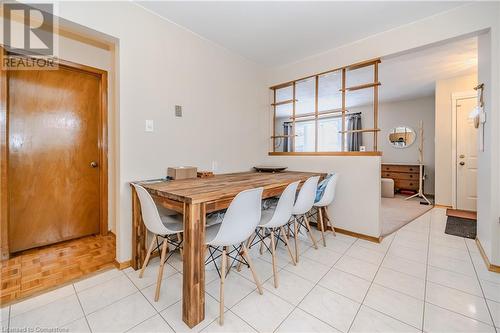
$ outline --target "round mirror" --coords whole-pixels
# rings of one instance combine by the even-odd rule
[[[389,141],[394,148],[406,148],[411,145],[415,141],[416,137],[416,133],[412,128],[405,126],[399,126],[391,129],[389,133],[389,138],[388,136]]]

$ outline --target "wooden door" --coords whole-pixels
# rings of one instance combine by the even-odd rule
[[[456,163],[457,185],[457,201],[457,209],[475,211],[477,207],[477,170],[478,148],[478,135],[477,130],[473,125],[473,121],[469,116],[476,104],[476,97],[457,100],[457,150]]]
[[[26,249],[54,243],[65,240],[98,233],[100,229],[100,181],[99,177],[100,157],[98,144],[99,136],[101,101],[101,77],[91,73],[62,66],[57,70],[11,71],[8,76],[9,156],[8,168],[9,222],[9,247],[11,253]]]

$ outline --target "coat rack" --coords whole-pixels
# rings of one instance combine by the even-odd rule
[[[424,171],[424,159],[423,150],[424,136],[423,138],[424,131],[423,127],[423,123],[422,119],[419,123],[419,145],[418,149],[419,153],[419,186],[418,193],[406,198],[405,200],[408,200],[412,198],[417,197],[424,199],[427,204],[431,206],[431,203],[426,197],[423,192],[423,182],[425,178]]]

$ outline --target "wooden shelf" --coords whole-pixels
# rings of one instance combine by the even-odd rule
[[[291,100],[287,100],[275,103],[272,103],[271,106],[277,106],[287,104],[294,103],[292,102],[297,101],[297,99],[293,100],[295,99],[289,99]]]
[[[330,115],[331,114],[341,114],[344,112],[347,114],[348,112],[348,110],[344,110],[341,108],[337,109],[333,109],[321,111],[318,112],[318,116]],[[315,117],[316,114],[314,112],[310,112],[312,113],[309,113],[297,115],[294,117],[289,117],[289,119],[294,119],[310,117]]]
[[[355,133],[372,132],[378,132],[381,130],[379,129],[361,129],[359,130],[351,130],[339,131],[339,133]]]
[[[280,138],[296,137],[299,135],[278,135],[276,136],[271,136],[271,139]]]
[[[377,64],[381,62],[380,58],[376,58],[374,59],[373,59],[357,63],[346,66],[336,68],[322,72],[312,75],[307,76],[294,80],[271,86],[270,89],[274,90],[279,89],[293,85],[293,83],[299,81],[314,77],[315,76],[319,76],[330,73],[343,70],[353,70]]]
[[[272,131],[272,139],[281,138],[291,138],[290,142],[291,150],[294,151],[296,142],[296,126],[304,122],[313,123],[314,131],[314,152],[319,153],[319,140],[320,122],[326,119],[338,119],[341,123],[338,133],[361,133],[366,132],[373,136],[373,152],[378,152],[378,135],[380,131],[378,121],[379,86],[381,86],[378,73],[379,69],[380,58],[375,58],[334,69],[282,83],[270,87],[273,91],[274,99],[271,105],[274,112]],[[365,94],[373,94],[373,119],[372,129],[347,130],[348,113],[346,100],[351,94],[354,95],[356,90],[369,89],[361,93]],[[303,112],[298,113],[297,106],[297,96],[296,94],[297,82],[310,79],[314,79],[315,83],[314,91],[314,109],[311,107]],[[335,85],[331,85],[328,89],[328,95],[332,98],[336,98],[336,102],[342,102],[334,105],[340,107],[336,109],[321,110],[319,105],[320,77],[325,74],[331,73],[336,72],[342,76],[334,78]],[[294,134],[285,136],[281,135],[276,136],[277,132],[280,132],[276,118],[277,117],[276,106],[285,104],[291,105],[283,108],[290,112],[284,118],[290,129],[289,131],[283,130],[283,132]],[[346,83],[348,76],[358,74],[362,68],[363,73],[373,71],[373,78],[370,82],[362,84],[355,83],[348,87]],[[288,93],[292,92],[289,100],[277,101],[277,90],[287,88]],[[341,134],[341,146],[345,147],[347,136]],[[337,131],[333,131],[332,135],[336,135]],[[341,156],[343,154],[338,154],[334,152],[334,154]],[[322,153],[318,155],[326,155]]]
[[[345,68],[348,70],[353,70],[357,69],[374,65],[379,63],[382,61],[378,58],[376,59],[374,59],[357,63],[351,65]]]
[[[376,151],[361,152],[357,151],[346,151],[344,152],[269,152],[268,155],[271,156],[382,156],[382,152]]]
[[[370,88],[378,86],[382,85],[381,84],[380,82],[374,82],[376,83],[371,83],[365,84],[349,87],[346,88],[345,91],[353,91]],[[342,89],[338,91],[343,91]]]

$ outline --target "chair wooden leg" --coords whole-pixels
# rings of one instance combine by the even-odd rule
[[[299,254],[298,237],[298,223],[296,218],[294,216],[294,234],[295,252],[295,259],[298,264],[299,261]]]
[[[306,226],[310,237],[312,242],[315,249],[318,249],[317,243],[313,234],[308,220],[306,214],[303,215]]]
[[[149,247],[148,252],[145,259],[140,271],[139,276],[139,278],[142,278],[145,270],[148,264],[156,241],[157,235],[153,235],[155,236],[153,237]]]
[[[296,262],[294,258],[290,248],[289,239],[286,233],[285,232],[284,228],[281,225],[280,230],[282,235],[286,246],[292,262],[294,266],[296,266]]]
[[[275,245],[275,240],[274,229],[269,230],[271,231],[270,237],[271,239],[271,247],[272,261],[272,265],[274,281],[274,287],[277,288],[279,283],[278,280],[278,273],[276,268],[277,264],[276,262]]]
[[[326,247],[326,243],[324,233],[324,223],[322,211],[322,207],[319,207],[317,208],[318,212],[318,222],[320,226],[321,234],[322,238],[323,246]]]
[[[323,209],[324,215],[327,220],[327,221],[330,226],[332,230],[333,235],[336,236],[336,233],[334,229],[333,223],[327,212],[327,207],[323,207]]]
[[[159,298],[162,279],[165,261],[168,245],[168,243],[166,239],[164,239],[162,249],[160,260],[159,270],[158,274],[156,290],[155,295],[155,302],[157,302]]]
[[[255,270],[254,269],[253,263],[248,253],[246,246],[243,243],[242,246],[243,253],[242,255],[248,263],[253,276],[253,278],[258,290],[261,295],[263,294],[263,290],[260,282]]]
[[[258,231],[257,231],[250,237],[249,238],[247,242],[247,248],[249,248],[254,240],[255,240]],[[240,261],[237,265],[236,269],[239,273],[241,270],[242,262]]]
[[[226,247],[223,247],[222,253],[221,264],[221,271],[220,288],[220,292],[219,313],[219,324],[222,326],[224,323],[224,283],[225,283],[227,259]]]

